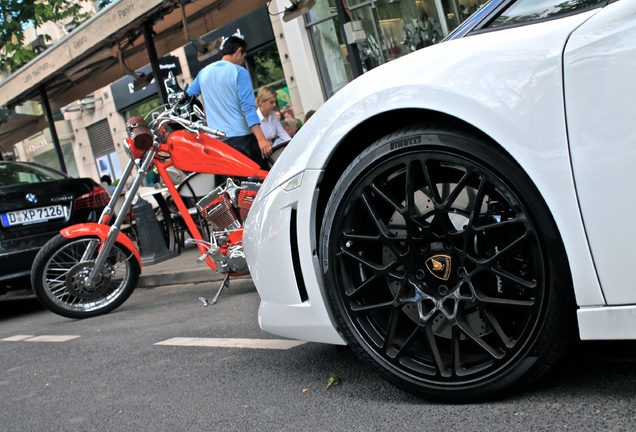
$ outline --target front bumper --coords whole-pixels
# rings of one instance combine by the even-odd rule
[[[295,339],[333,344],[345,344],[333,324],[324,301],[320,266],[315,235],[315,207],[318,183],[323,171],[309,170],[303,173],[302,184],[291,190],[285,190],[285,184],[274,189],[251,207],[244,235],[244,246],[251,275],[261,299],[258,318],[261,329],[274,334]]]
[[[42,234],[38,234],[0,241],[0,283],[10,283],[15,280],[28,278],[30,275],[32,264],[39,250],[53,237],[57,234],[57,231]]]

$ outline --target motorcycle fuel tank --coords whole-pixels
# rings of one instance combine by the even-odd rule
[[[207,173],[237,177],[252,177],[263,178],[267,175],[267,171],[262,170],[256,163],[232,147],[204,133],[199,134],[183,131],[176,131],[169,135],[167,144],[170,149],[171,157],[174,167],[184,171]]]

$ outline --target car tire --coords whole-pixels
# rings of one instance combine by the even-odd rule
[[[140,273],[140,265],[130,251],[116,242],[107,258],[102,278],[98,280],[94,287],[86,287],[83,283],[83,279],[92,270],[96,253],[91,259],[83,261],[83,256],[89,246],[99,240],[95,237],[88,236],[68,238],[58,234],[39,251],[34,261],[31,273],[31,283],[38,300],[46,307],[57,314],[70,318],[87,318],[109,313],[124,303],[136,288]]]
[[[391,133],[364,150],[344,171],[330,196],[323,220],[320,245],[327,301],[339,332],[352,349],[388,380],[405,390],[436,401],[461,402],[485,400],[522,387],[546,373],[562,356],[574,333],[574,306],[570,273],[564,249],[551,214],[533,183],[510,156],[485,137],[457,125],[425,124]]]

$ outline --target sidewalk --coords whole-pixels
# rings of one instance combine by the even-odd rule
[[[222,281],[224,276],[211,269],[205,262],[198,265],[196,261],[201,255],[196,246],[192,245],[183,248],[180,255],[162,262],[150,265],[144,265],[138,282],[137,287],[142,288],[150,288],[159,286]]]

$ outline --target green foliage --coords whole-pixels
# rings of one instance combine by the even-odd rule
[[[24,28],[31,24],[37,29],[47,22],[60,22],[77,25],[89,17],[90,13],[82,12],[82,2],[70,0],[0,0],[0,64],[13,72],[34,58],[46,49],[41,43],[33,47],[29,45],[31,41],[25,41]],[[38,34],[42,42],[50,42],[51,38],[48,34]]]
[[[134,108],[130,109],[128,113],[127,118],[131,118],[134,116],[140,116],[147,121],[151,120],[150,119],[149,114],[161,107],[161,102],[159,98],[154,98],[134,107]]]
[[[284,79],[284,74],[278,52],[275,47],[269,47],[271,48],[261,50],[254,56],[253,63],[254,70],[253,75],[255,78],[255,88],[258,88],[264,85],[268,85],[274,82]]]
[[[113,0],[100,0],[97,6],[97,9],[98,11],[109,5],[112,1]]]

